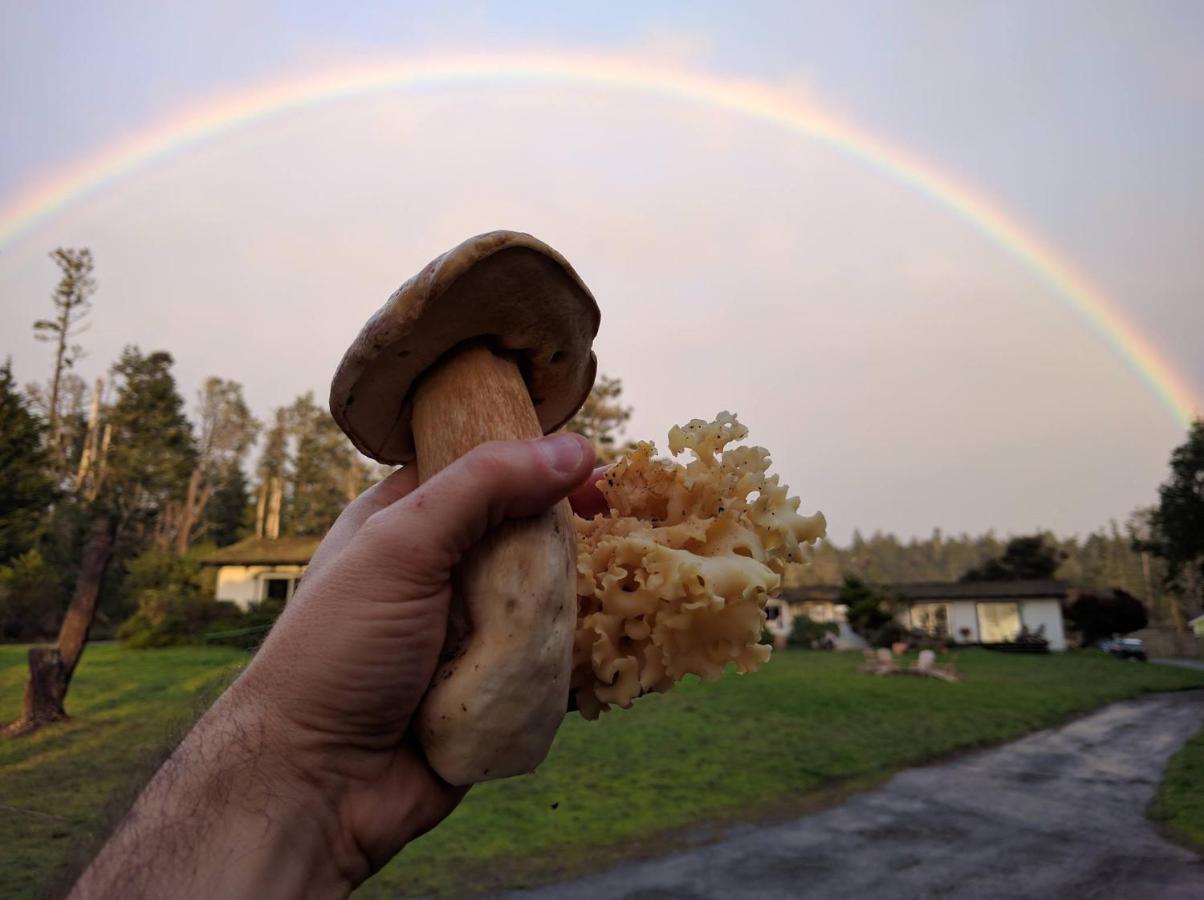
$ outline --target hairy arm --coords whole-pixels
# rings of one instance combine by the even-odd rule
[[[480,446],[418,487],[413,471],[400,470],[363,494],[344,511],[316,553],[299,588],[250,665],[204,715],[150,782],[72,892],[73,898],[345,896],[409,842],[437,824],[456,806],[466,789],[449,786],[434,773],[410,733],[410,721],[434,673],[446,626],[452,570],[462,554],[502,519],[536,515],[566,496],[582,512],[599,506],[600,496],[588,487],[593,451],[583,439],[563,434],[532,442],[498,442]]]
[[[206,713],[150,781],[127,816],[72,891],[71,897],[283,897],[347,895],[355,882],[365,877],[363,862],[339,846],[339,827],[322,786],[290,770],[273,738],[270,715],[237,683]]]

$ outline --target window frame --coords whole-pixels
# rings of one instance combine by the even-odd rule
[[[1005,643],[1011,641],[1015,641],[1025,626],[1023,610],[1023,604],[1019,599],[1002,601],[975,601],[975,608],[979,642],[984,644]],[[1015,607],[1017,627],[1014,634],[1001,640],[994,640],[988,641],[985,636],[983,617],[983,607],[997,607],[1010,606]]]

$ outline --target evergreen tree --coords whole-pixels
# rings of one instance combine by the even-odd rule
[[[60,431],[61,391],[64,376],[82,355],[82,347],[70,342],[86,328],[82,323],[91,307],[89,299],[96,287],[92,274],[93,262],[90,250],[58,248],[50,255],[62,274],[52,297],[55,312],[52,318],[39,320],[34,323],[35,338],[53,344],[56,349],[47,405],[47,424],[50,445],[55,451],[55,463],[61,465],[57,452],[63,443]]]
[[[1170,463],[1170,477],[1159,487],[1159,501],[1149,517],[1149,535],[1136,543],[1139,549],[1149,551],[1165,563],[1168,583],[1189,609],[1198,608],[1204,600],[1204,419],[1196,419],[1190,427],[1187,440],[1173,451]],[[1176,625],[1183,626],[1184,610],[1177,604],[1173,612]]]
[[[599,464],[604,465],[614,461],[631,446],[631,442],[621,442],[625,424],[630,418],[633,408],[622,403],[622,384],[620,379],[599,375],[581,408],[565,426],[564,430],[583,435],[594,444]]]
[[[368,471],[351,444],[326,410],[317,406],[311,391],[295,401],[289,412],[290,429],[292,433],[294,449],[288,481],[288,509],[285,521],[287,532],[294,535],[321,535],[331,526],[345,505],[367,486]]]
[[[1045,534],[1012,538],[1000,557],[991,559],[967,571],[961,578],[964,582],[1051,579],[1065,558],[1064,552],[1047,542]]]
[[[171,502],[181,500],[196,459],[196,450],[191,427],[184,413],[184,405],[171,372],[173,360],[170,354],[160,351],[144,355],[136,347],[128,347],[112,370],[119,386],[117,399],[104,417],[111,430],[110,446],[101,475],[102,483],[97,502],[118,515],[124,530],[140,535],[156,525],[159,516]]]
[[[171,373],[172,357],[164,351],[143,355],[135,348],[127,348],[112,370],[118,386],[117,400],[104,414],[108,438],[92,475],[86,500],[81,501],[81,517],[87,524],[74,590],[53,648],[33,648],[28,655],[30,672],[20,718],[4,729],[9,736],[23,734],[66,717],[64,702],[74,672],[86,645],[106,572],[120,544],[132,555],[154,530],[160,530],[163,515],[171,502],[178,502],[196,459],[191,430]]]
[[[211,498],[204,512],[203,531],[207,540],[212,540],[219,548],[234,543],[247,535],[251,529],[248,519],[250,510],[248,484],[241,468],[236,462],[231,462],[219,477]]]
[[[47,475],[47,461],[43,443],[44,424],[27,408],[25,400],[16,389],[9,360],[0,368],[0,471],[3,475],[0,479],[0,563],[10,560],[34,546],[47,509],[55,497],[54,485]]]

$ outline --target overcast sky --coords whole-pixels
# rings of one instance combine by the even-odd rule
[[[725,409],[738,411],[808,509],[823,509],[839,541],[858,528],[910,535],[967,530],[1087,532],[1152,501],[1182,427],[1124,361],[1043,283],[999,247],[914,188],[803,136],[732,113],[628,90],[567,84],[479,83],[388,92],[317,105],[265,118],[144,167],[53,215],[0,249],[0,347],[24,382],[47,376],[50,356],[29,326],[46,312],[56,273],[45,253],[59,245],[92,247],[99,285],[81,375],[100,375],[125,343],[172,351],[186,397],[211,373],[242,381],[259,415],[311,388],[323,398],[336,362],[366,316],[405,278],[462,237],[501,226],[530,231],[564,252],[593,290],[604,314],[597,346],[602,371],[621,377],[635,411],[629,435],[661,442],[670,424]],[[1090,276],[1204,396],[1204,6],[1197,3],[792,3],[525,4],[129,3],[38,4],[0,3],[0,209],[21,192],[137,131],[223,93],[363,61],[432,58],[444,53],[604,53],[724,77],[752,79],[825,107],[984,192]]]

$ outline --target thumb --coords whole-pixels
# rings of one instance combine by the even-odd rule
[[[582,484],[592,472],[594,456],[592,445],[580,435],[563,433],[532,441],[496,441],[478,446],[401,499],[371,516],[360,533],[384,559],[405,560],[416,556],[434,569],[449,570],[463,553],[503,519],[533,516],[545,511]]]

